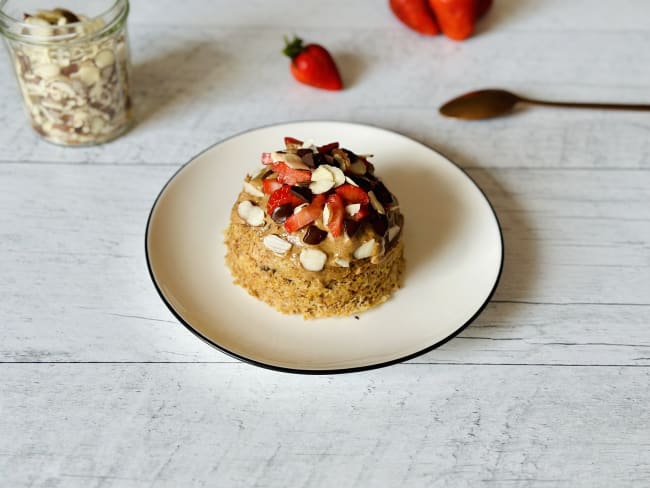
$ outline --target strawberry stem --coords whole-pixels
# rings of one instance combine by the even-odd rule
[[[298,37],[294,35],[294,38],[291,42],[286,36],[284,37],[285,43],[285,47],[282,52],[287,56],[293,59],[301,53],[304,49],[303,41]]]

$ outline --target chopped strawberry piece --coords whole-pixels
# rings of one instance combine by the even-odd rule
[[[369,202],[369,196],[362,188],[346,183],[336,188],[336,193],[344,200],[346,204],[350,204],[359,203],[366,206]]]
[[[284,185],[280,182],[276,180],[278,179],[274,178],[263,179],[263,192],[270,195],[271,194],[282,187]]]
[[[312,201],[312,205],[316,206],[317,207],[322,211],[326,201],[325,196],[324,194],[317,194],[319,195],[314,195]]]
[[[317,148],[318,152],[322,154],[328,154],[334,149],[339,148],[339,142],[333,142],[328,144],[321,146]]]
[[[326,203],[329,213],[329,219],[327,223],[328,228],[333,237],[338,237],[343,232],[344,208],[343,199],[336,193],[328,196]]]
[[[283,185],[282,187],[274,191],[270,196],[267,205],[267,214],[271,216],[275,208],[281,205],[290,204],[293,208],[302,203],[304,201],[291,192],[291,185]]]
[[[299,147],[303,145],[303,141],[296,139],[292,137],[285,137],[284,139],[285,145],[287,149],[291,147]]]
[[[261,156],[261,160],[262,164],[266,165],[270,165],[273,164],[273,161],[271,153],[267,152],[263,152]]]
[[[311,180],[311,171],[307,170],[299,170],[291,168],[283,162],[277,162],[272,167],[273,171],[278,172],[277,180],[288,185],[296,185],[301,182],[307,182]]]
[[[292,233],[314,222],[322,213],[325,199],[323,195],[315,195],[311,203],[298,212],[290,216],[285,222],[284,226],[288,233]]]
[[[370,215],[371,211],[370,212],[370,207],[367,205],[362,205],[359,211],[353,215],[346,217],[354,221],[358,222]]]
[[[290,216],[285,222],[284,226],[288,233],[292,233],[310,224],[316,220],[322,212],[314,207],[308,206],[297,213]]]

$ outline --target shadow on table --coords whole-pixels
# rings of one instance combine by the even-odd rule
[[[390,189],[398,197],[400,208],[405,216],[404,235],[406,260],[405,283],[418,272],[427,272],[426,263],[442,253],[448,245],[453,244],[462,216],[462,202],[458,201],[459,196],[457,192],[451,191],[445,181],[435,177],[435,173],[428,173],[417,167],[412,167],[405,161],[400,167],[386,168],[381,171],[382,180],[390,182]]]
[[[524,300],[531,295],[539,272],[539,240],[532,227],[525,203],[520,193],[511,190],[497,175],[504,170],[477,168],[455,150],[454,161],[460,168],[473,167],[465,171],[482,190],[490,202],[500,223],[504,244],[504,263],[500,280],[492,301],[471,326],[462,335],[475,335],[478,330],[494,329],[504,327],[513,322],[512,314],[520,313],[521,306],[511,300]],[[408,198],[422,198],[427,205],[435,205],[428,208],[442,208],[442,219],[438,224],[440,234],[453,233],[455,216],[454,210],[458,205],[440,183],[428,181],[419,174],[406,175],[402,178],[409,181],[409,189],[395,189],[396,195],[404,195]],[[407,263],[413,256],[415,260],[412,267],[417,267],[424,260],[433,258],[449,238],[439,236],[428,253],[418,252],[408,256]],[[463,350],[470,351],[476,346],[470,341],[460,341],[453,341],[454,356]],[[431,217],[427,210],[421,210],[421,214],[406,215],[407,220],[406,225],[407,229],[414,222]],[[401,179],[395,175],[387,175],[386,180],[391,182],[392,188],[394,177],[399,186]],[[489,338],[503,336],[495,331],[494,335],[487,331],[480,335]],[[445,146],[438,146],[444,155],[446,151]],[[431,194],[439,192],[439,198],[433,198]],[[437,351],[431,351],[430,355],[435,356]]]
[[[497,301],[503,300],[524,299],[530,296],[538,274],[538,242],[530,223],[524,202],[517,196],[509,191],[496,175],[500,170],[474,169],[467,172],[484,192],[492,204],[500,223],[504,242],[504,263],[501,278],[493,300]],[[500,315],[491,310],[490,317],[500,323],[506,320],[506,315],[513,307],[498,307]]]
[[[338,51],[333,54],[342,78],[344,88],[349,88],[357,84],[360,80],[362,76],[367,70],[367,65],[363,57],[356,53],[349,51]]]
[[[229,83],[228,55],[219,49],[218,43],[205,41],[188,42],[173,50],[163,52],[159,55],[135,64],[132,70],[133,99],[136,122],[140,127],[153,119],[180,112],[189,106],[205,100],[205,95],[212,92],[217,93],[219,88]]]

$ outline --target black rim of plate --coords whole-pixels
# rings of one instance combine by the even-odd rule
[[[145,232],[145,254],[149,275],[159,296],[170,311],[182,325],[200,339],[224,353],[240,361],[270,370],[288,373],[312,375],[326,375],[358,372],[381,368],[408,361],[431,351],[443,345],[455,337],[468,327],[484,310],[491,300],[497,288],[501,278],[503,269],[505,252],[503,234],[500,222],[492,204],[483,190],[469,175],[465,170],[444,154],[410,137],[395,131],[372,125],[345,121],[327,120],[306,120],[275,123],[254,128],[233,135],[216,142],[197,154],[184,164],[172,175],[159,192],[153,204],[148,217]],[[451,334],[439,341],[418,351],[405,356],[387,361],[361,366],[330,369],[310,369],[292,368],[265,363],[236,353],[227,349],[194,329],[175,309],[164,295],[154,275],[148,251],[149,229],[154,211],[163,193],[176,176],[199,157],[213,148],[231,139],[259,130],[282,125],[297,124],[314,124],[316,123],[344,124],[376,129],[397,134],[441,156],[465,175],[479,191],[489,206],[497,225],[501,249],[499,269],[493,286],[483,303],[471,317]]]

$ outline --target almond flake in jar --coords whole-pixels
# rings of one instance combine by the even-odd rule
[[[24,19],[11,24],[4,20],[0,21],[0,32],[5,36],[27,113],[35,130],[48,141],[67,146],[91,145],[106,142],[120,135],[130,127],[132,121],[131,100],[129,95],[130,81],[130,64],[126,26],[128,11],[128,0],[110,0],[103,6],[95,5],[102,14],[92,18],[60,8],[34,11],[24,15]]]

